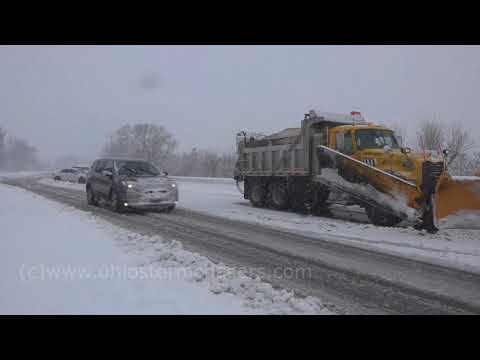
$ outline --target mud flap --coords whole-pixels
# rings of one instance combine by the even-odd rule
[[[238,191],[242,194],[246,193],[245,192],[244,190],[245,188],[245,182],[243,178],[236,177],[236,184]]]
[[[452,177],[445,173],[438,181],[433,202],[434,212],[434,220],[435,226],[439,229],[457,228],[468,229],[480,229],[480,177]]]

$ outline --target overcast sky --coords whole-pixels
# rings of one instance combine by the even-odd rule
[[[95,157],[111,132],[126,123],[147,122],[162,125],[178,139],[180,151],[195,147],[224,151],[232,150],[236,132],[240,130],[271,132],[299,125],[304,113],[313,108],[331,112],[348,113],[352,110],[360,110],[369,121],[403,124],[411,134],[419,121],[434,114],[445,121],[460,122],[480,135],[480,46],[463,46],[0,46],[0,124],[11,133],[27,140],[38,148],[42,159],[53,160],[63,155],[75,155],[87,158]]]

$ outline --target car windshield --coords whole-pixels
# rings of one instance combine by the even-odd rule
[[[383,148],[386,146],[390,146],[390,147],[395,149],[399,148],[398,143],[392,131],[387,130],[375,129],[366,129],[364,130],[357,130],[356,133],[357,147],[360,149]]]
[[[144,161],[116,161],[115,164],[118,175],[123,176],[156,176],[160,175],[160,171],[152,164],[148,162]]]

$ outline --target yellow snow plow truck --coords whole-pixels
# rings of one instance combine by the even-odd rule
[[[368,217],[373,224],[383,226],[393,226],[403,221],[432,232],[442,228],[480,228],[480,177],[451,177],[445,166],[449,151],[415,153],[409,148],[404,147],[391,129],[366,122],[359,112],[353,112],[347,115],[311,111],[304,117],[300,128],[290,128],[268,136],[256,134],[250,135],[244,131],[237,134],[237,148],[238,158],[234,174],[239,189],[254,207],[267,207],[282,210],[291,209],[303,212],[321,213],[326,208],[330,192],[342,193],[354,203],[364,208]]]

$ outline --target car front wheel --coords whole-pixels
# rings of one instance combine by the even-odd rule
[[[166,214],[167,213],[168,213],[172,212],[175,208],[177,206],[173,205],[172,205],[168,207],[165,209]]]
[[[117,193],[115,190],[113,190],[111,196],[110,206],[112,211],[117,212],[119,213],[123,211],[123,206]]]
[[[87,189],[87,201],[88,205],[97,206],[98,206],[98,204],[97,200],[96,200],[92,190],[89,186]]]

